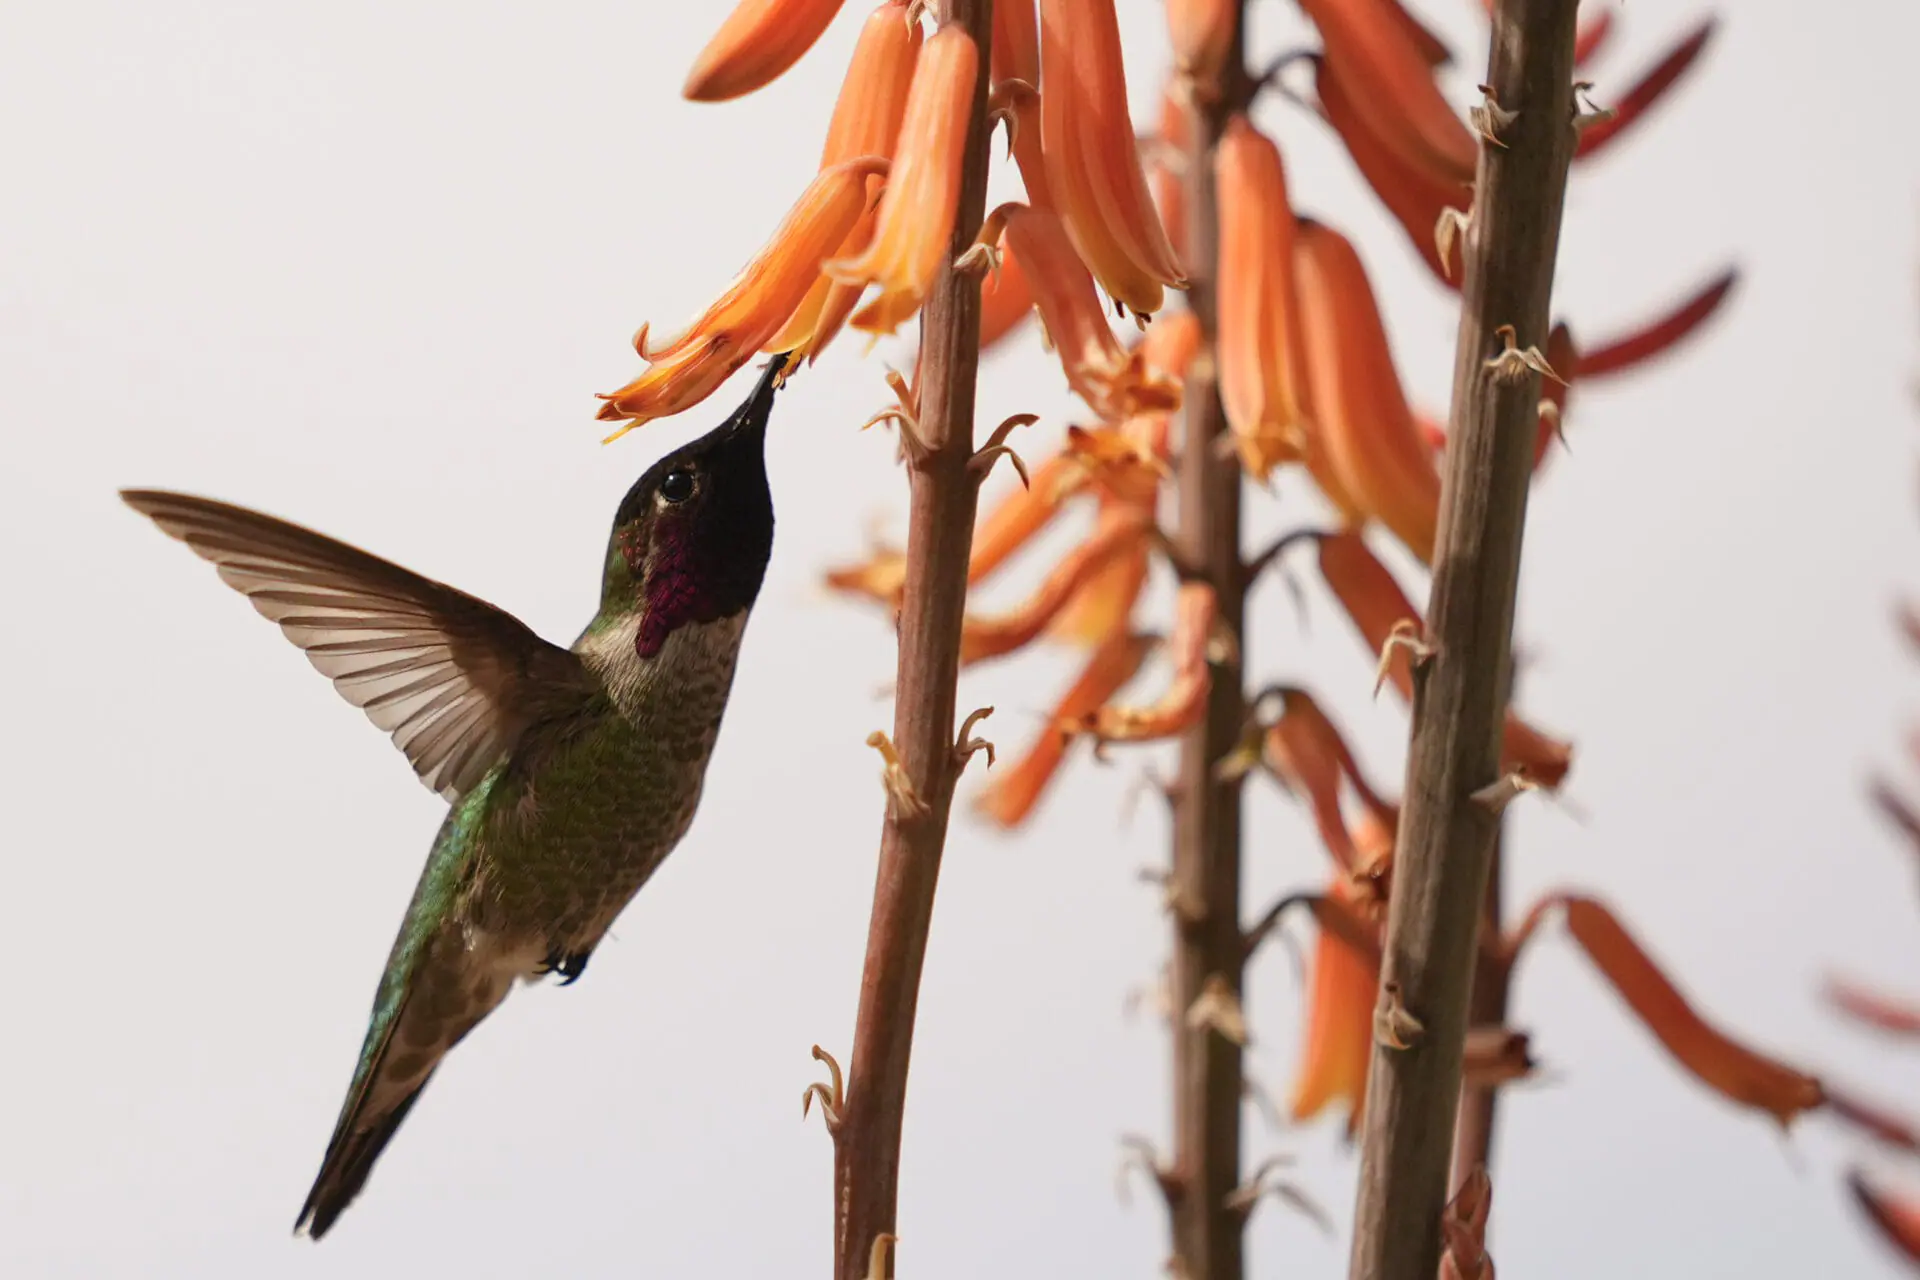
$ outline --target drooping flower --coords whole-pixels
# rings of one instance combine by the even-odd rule
[[[1310,964],[1306,1033],[1287,1110],[1295,1121],[1307,1121],[1331,1105],[1344,1104],[1347,1112],[1347,1134],[1356,1134],[1363,1114],[1374,1037],[1373,1018],[1379,983],[1378,964],[1325,926],[1319,929]],[[1335,905],[1347,906],[1356,892],[1346,879],[1335,879],[1326,895]]]
[[[1027,203],[1038,209],[1054,208],[1042,147],[1040,104],[1041,63],[1037,19],[1033,0],[997,0],[993,12],[991,68],[997,94],[1003,94],[1012,116],[1010,125],[1012,153],[1026,189]],[[1024,86],[1024,91],[1006,92],[1006,86]]]
[[[999,269],[990,273],[982,283],[980,345],[983,354],[1017,330],[1033,313],[1034,303],[1031,285],[1018,256],[1012,249],[1003,247]]]
[[[1308,430],[1297,390],[1301,374],[1301,320],[1294,287],[1295,223],[1278,149],[1241,114],[1227,124],[1215,152],[1219,229],[1218,331],[1216,350],[1221,401],[1245,470],[1264,483],[1275,466],[1304,457]]]
[[[1027,601],[1009,613],[984,617],[969,611],[962,622],[961,663],[967,665],[1011,652],[1033,641],[1084,590],[1097,581],[1100,574],[1116,563],[1125,563],[1137,552],[1144,561],[1147,520],[1140,512],[1122,507],[1113,518],[1101,522],[1092,536],[1073,550],[1054,569]],[[1112,630],[1124,634],[1124,625]]]
[[[1440,93],[1428,54],[1406,23],[1380,19],[1380,0],[1302,0],[1302,7],[1322,34],[1326,59],[1335,65],[1369,131],[1411,164],[1438,179],[1459,183],[1472,182],[1478,158],[1476,139]]]
[[[829,261],[824,269],[836,281],[857,287],[876,282],[882,291],[851,319],[854,327],[876,334],[889,334],[918,310],[947,256],[957,208],[968,122],[978,71],[978,49],[963,27],[948,25],[928,39],[918,57],[896,143],[893,170],[878,209],[871,241],[859,255]]]
[[[1160,223],[1148,191],[1129,112],[1122,54],[1113,0],[1040,0],[1042,72],[1041,130],[1048,185],[1080,257],[1115,301],[1138,315],[1149,315],[1161,308],[1165,287],[1185,287],[1185,272]]]
[[[1693,333],[1718,311],[1739,279],[1739,270],[1730,267],[1670,311],[1624,335],[1598,344],[1582,352],[1579,361],[1579,376],[1585,382],[1616,375],[1664,353]]]
[[[1170,649],[1174,667],[1173,681],[1159,699],[1145,706],[1103,705],[1085,715],[1080,728],[1100,741],[1144,741],[1174,736],[1198,720],[1204,709],[1210,686],[1209,650],[1214,641],[1218,605],[1212,588],[1203,583],[1186,583],[1180,588],[1176,602],[1176,618]]]
[[[841,7],[842,0],[742,0],[696,60],[682,91],[688,100],[714,102],[740,97],[767,85],[795,64],[819,38]]]
[[[1324,846],[1342,869],[1353,875],[1366,870],[1341,803],[1343,780],[1376,823],[1391,828],[1397,820],[1397,812],[1373,788],[1362,773],[1348,745],[1311,695],[1302,689],[1289,687],[1281,689],[1282,713],[1266,731],[1262,755],[1267,766],[1308,803]]]
[[[1711,37],[1717,21],[1710,15],[1621,97],[1609,118],[1589,124],[1582,130],[1575,154],[1577,159],[1589,159],[1602,151],[1648,113],[1672,88],[1696,61]]]
[[[887,173],[888,161],[878,157],[863,157],[824,169],[808,186],[763,250],[689,328],[672,339],[655,345],[645,324],[635,336],[634,347],[651,367],[620,390],[602,396],[601,420],[626,422],[616,436],[649,420],[682,412],[711,394],[777,333],[802,303],[819,272],[822,259],[844,241],[865,205],[868,178]]]

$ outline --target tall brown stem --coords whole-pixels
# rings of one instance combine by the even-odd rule
[[[1216,777],[1216,764],[1234,748],[1246,712],[1238,652],[1215,664],[1204,718],[1182,737],[1173,808],[1173,1008],[1190,1010],[1213,980],[1240,996],[1244,961],[1240,921],[1240,782]],[[1189,1027],[1183,1015],[1173,1021],[1174,1165],[1167,1180],[1176,1257],[1190,1280],[1239,1280],[1243,1273],[1243,1214],[1230,1203],[1241,1177],[1242,1047],[1210,1026]],[[1178,477],[1178,522],[1173,542],[1184,571],[1208,583],[1216,593],[1219,619],[1244,648],[1244,571],[1240,556],[1240,470],[1215,447],[1228,430],[1211,361],[1199,361],[1185,383],[1186,408]],[[1216,283],[1219,270],[1214,155],[1223,128],[1250,91],[1243,67],[1242,24],[1239,15],[1222,82],[1199,96],[1186,171],[1188,301],[1203,334],[1202,350],[1213,351],[1217,330]]]
[[[893,802],[884,825],[846,1096],[835,1132],[835,1247],[838,1280],[864,1280],[875,1238],[894,1233],[902,1127],[918,989],[955,784],[964,761],[955,746],[956,684],[977,493],[973,470],[975,386],[979,355],[980,279],[949,267],[941,272],[923,308],[917,432],[922,448],[906,450],[911,497],[906,576],[899,620],[896,710],[893,737],[921,809],[914,813]],[[981,69],[974,92],[962,183],[948,262],[962,254],[976,237],[984,214],[990,128],[986,112],[992,0],[943,0],[937,7],[940,24],[958,24],[975,39]]]
[[[1352,1280],[1432,1280],[1436,1272],[1477,938],[1498,814],[1473,795],[1497,780],[1513,615],[1540,389],[1539,374],[1501,362],[1504,325],[1521,350],[1544,344],[1567,174],[1574,143],[1572,79],[1576,0],[1500,0],[1493,16],[1487,122],[1499,140],[1482,145],[1467,252],[1451,420],[1426,636],[1432,656],[1416,666],[1412,745],[1390,905],[1364,1127],[1362,1168],[1350,1273]]]

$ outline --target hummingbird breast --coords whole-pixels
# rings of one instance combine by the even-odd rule
[[[505,766],[466,802],[479,801],[479,853],[469,900],[471,922],[488,932],[565,953],[588,953],[691,826],[730,690],[746,615],[744,611],[712,622],[684,624],[651,658],[640,658],[634,645],[637,617],[595,624],[574,647],[606,690],[589,712],[530,730]]]

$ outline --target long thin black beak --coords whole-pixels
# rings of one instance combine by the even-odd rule
[[[769,420],[774,396],[790,360],[790,353],[778,353],[771,357],[753,391],[747,400],[736,412],[730,424],[732,434],[763,433]]]

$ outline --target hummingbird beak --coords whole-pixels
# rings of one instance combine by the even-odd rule
[[[790,364],[790,354],[784,352],[773,355],[768,362],[760,379],[747,400],[735,413],[729,425],[729,436],[764,433],[770,416],[773,399],[783,374]]]

